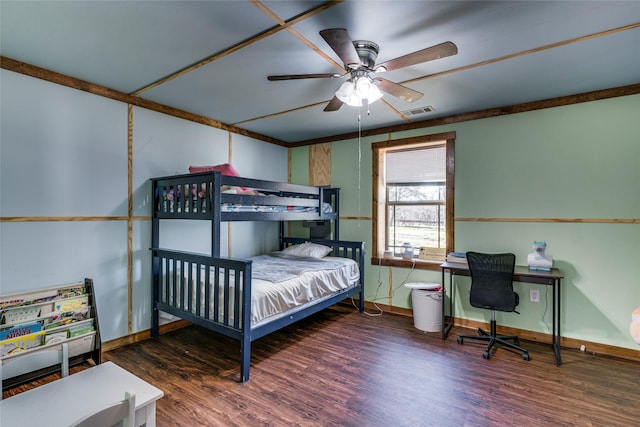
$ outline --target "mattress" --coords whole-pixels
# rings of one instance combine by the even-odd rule
[[[223,203],[221,206],[221,211],[226,212],[318,212],[318,207],[293,206],[263,205],[243,205],[227,203]],[[323,203],[323,213],[332,213],[332,209],[331,205],[327,203]]]
[[[158,206],[159,212],[172,213],[190,212],[195,213],[199,212],[204,213],[208,210],[207,205],[211,202],[206,196],[206,191],[197,191],[197,187],[194,183],[191,187],[187,184],[184,188],[178,185],[174,193],[173,187],[167,187],[163,190],[156,190],[160,195],[161,202]],[[266,203],[261,205],[258,201],[261,197],[256,197],[256,204],[247,205],[232,203],[221,203],[221,212],[318,212],[318,206],[299,206],[277,205]],[[231,187],[223,186],[220,193],[227,194],[233,194],[255,196],[266,196],[266,194],[253,190],[238,191],[238,187]],[[330,203],[322,203],[322,213],[333,213],[333,209]],[[270,199],[271,201],[278,196],[271,194]]]
[[[289,267],[286,271],[279,271],[275,274],[262,275],[260,271],[274,270],[276,264],[281,269],[283,257],[275,254],[251,257],[254,274],[251,286],[251,326],[255,327],[273,320],[289,312],[314,303],[319,300],[328,298],[359,280],[360,273],[356,262],[352,259],[337,257],[327,257],[311,260],[307,258],[290,256],[285,259]],[[206,302],[206,274],[202,270],[199,290],[194,288],[189,293],[187,269],[183,272],[177,271],[178,283],[175,283],[175,296],[172,272],[162,278],[161,289],[162,301],[173,305],[172,301],[176,300],[175,307],[203,318],[207,304],[209,308],[209,319],[222,323],[233,324],[234,287],[232,273],[230,279],[230,292],[226,296],[229,300],[229,310],[225,313],[223,308],[225,296],[220,284],[218,302],[220,309],[217,318],[214,318],[214,291],[213,278],[210,278],[209,293],[211,300]],[[191,276],[194,280],[198,276],[193,269]],[[189,310],[189,295],[191,295],[191,309]],[[225,323],[225,314],[228,319]],[[184,275],[184,279],[179,279]]]

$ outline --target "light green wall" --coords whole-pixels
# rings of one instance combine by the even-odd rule
[[[303,147],[291,150],[291,160],[290,164],[292,177],[297,178],[292,181],[302,185],[309,185],[309,151],[308,147]]]
[[[640,95],[617,98],[397,133],[393,135],[393,139],[451,131],[456,131],[455,218],[534,218],[637,219],[636,223],[484,222],[457,221],[455,225],[455,250],[511,251],[517,255],[517,263],[524,266],[533,240],[547,240],[549,253],[566,276],[562,286],[562,336],[637,350],[629,334],[630,313],[640,305],[640,177]],[[379,136],[366,139],[335,142],[332,146],[332,185],[341,187],[341,216],[371,217],[371,143],[386,137]],[[369,265],[366,270],[367,299],[389,304],[388,286],[393,283],[392,306],[410,307],[410,292],[400,285],[405,281],[442,281],[439,272],[381,268]],[[529,303],[529,291],[538,285],[518,284],[514,285],[521,296],[520,314],[500,313],[497,321],[508,326],[549,333],[551,325],[551,294],[541,285],[542,303]],[[342,238],[365,239],[370,250],[371,221],[361,219],[341,221]],[[470,307],[465,297],[456,300],[456,316],[488,322],[488,312]],[[293,150],[295,162],[305,162],[305,168],[294,167],[293,182],[306,181],[308,154],[302,148]],[[458,295],[466,295],[470,280],[461,277],[458,284]]]

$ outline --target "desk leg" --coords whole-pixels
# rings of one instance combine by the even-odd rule
[[[453,292],[452,277],[453,275],[450,271],[449,282],[449,317],[450,319],[448,323],[445,322],[445,313],[446,301],[445,303],[447,293],[445,283],[445,269],[442,269],[442,284],[443,288],[442,301],[442,340],[446,339],[453,325]]]
[[[555,280],[552,283],[552,347],[556,352],[556,343],[557,337],[556,339],[557,332],[556,334],[557,310],[557,294]],[[557,356],[557,351],[556,354]]]
[[[560,280],[562,279],[558,279],[553,281],[554,303],[554,339],[553,341],[557,367],[562,364],[561,351],[560,349],[561,343],[561,285]],[[557,309],[555,306],[556,296],[557,294]]]

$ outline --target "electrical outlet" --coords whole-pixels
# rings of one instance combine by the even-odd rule
[[[540,291],[536,289],[531,289],[530,292],[530,301],[535,303],[539,303],[540,301]]]

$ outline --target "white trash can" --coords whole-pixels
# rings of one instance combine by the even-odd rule
[[[412,301],[414,325],[417,329],[428,332],[440,332],[442,329],[442,309],[443,287],[438,283],[434,283],[419,282],[415,283],[407,283],[403,285],[412,290]]]

